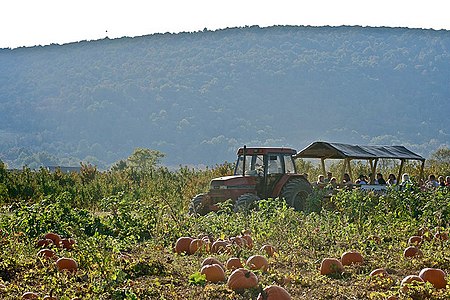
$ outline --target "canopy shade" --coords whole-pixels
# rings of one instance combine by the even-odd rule
[[[368,146],[344,144],[340,143],[319,142],[315,142],[310,145],[296,154],[294,158],[310,158],[333,159],[374,159],[379,158],[409,160],[417,160],[424,161],[426,159],[402,146]]]

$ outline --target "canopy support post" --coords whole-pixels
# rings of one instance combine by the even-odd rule
[[[403,159],[401,159],[401,162],[399,170],[398,179],[397,181],[398,183],[401,182],[401,178],[403,170],[405,160]]]
[[[322,173],[325,177],[326,176],[325,163],[325,158],[321,158]]]

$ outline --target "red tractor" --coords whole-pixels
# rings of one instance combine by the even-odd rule
[[[293,157],[296,153],[296,150],[290,148],[248,147],[244,146],[243,148],[239,148],[237,154],[238,156],[235,168],[234,175],[215,178],[211,180],[209,192],[197,195],[190,202],[189,213],[195,215],[204,215],[211,211],[218,211],[220,206],[216,205],[230,199],[234,202],[234,211],[247,210],[254,206],[256,201],[260,199],[275,198],[284,199],[288,205],[292,207],[296,210],[304,210],[305,206],[305,200],[312,191],[312,186],[304,176],[296,173],[296,169]]]

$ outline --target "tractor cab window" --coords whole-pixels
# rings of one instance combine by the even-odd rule
[[[268,163],[267,174],[282,174],[283,172],[283,171],[282,157],[279,155],[275,155],[269,154],[268,157]]]
[[[245,160],[245,175],[256,176],[262,176],[264,172],[264,159],[263,155],[246,155]],[[236,167],[235,171],[235,175],[242,175],[243,171],[244,162],[244,158],[242,154],[238,158]]]
[[[289,173],[292,174],[296,173],[294,160],[293,159],[291,155],[285,155],[284,158],[285,173]]]

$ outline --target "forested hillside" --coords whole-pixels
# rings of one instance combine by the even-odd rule
[[[151,148],[167,154],[163,162],[167,165],[205,164],[209,165],[234,160],[235,149],[242,145],[289,146],[300,149],[317,140],[350,143],[377,144],[402,144],[426,157],[440,146],[450,144],[448,121],[450,110],[450,32],[442,31],[395,28],[331,27],[304,27],[279,26],[266,28],[251,27],[189,33],[151,35],[133,38],[109,39],[51,46],[0,50],[0,158],[11,167],[50,165],[79,165],[80,161],[90,162],[104,168],[130,155],[136,147]]]

